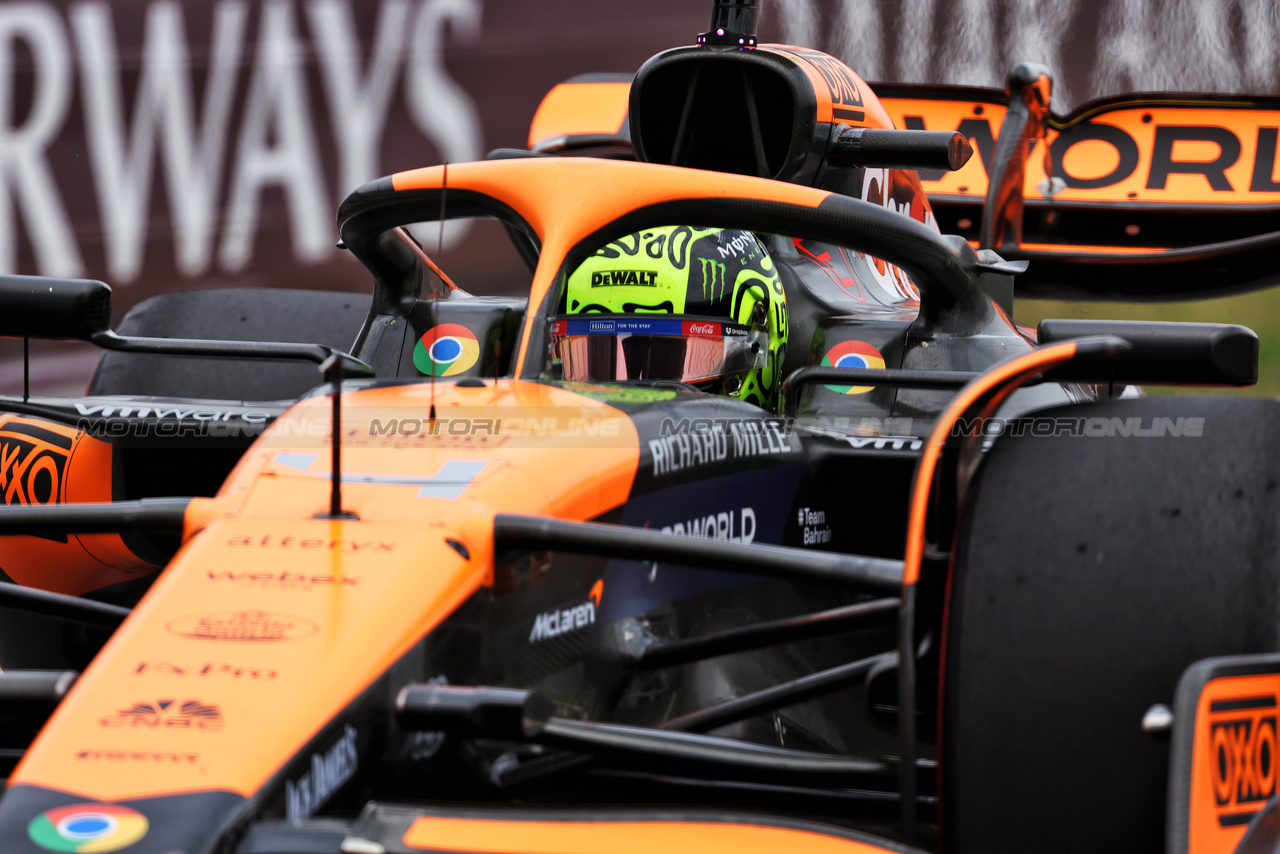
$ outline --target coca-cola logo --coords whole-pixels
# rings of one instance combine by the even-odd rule
[[[717,324],[709,323],[691,323],[688,328],[689,333],[696,335],[713,336],[718,335]]]

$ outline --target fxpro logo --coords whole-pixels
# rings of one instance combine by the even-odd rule
[[[142,661],[135,667],[133,672],[138,675],[157,675],[163,677],[194,677],[198,678],[227,677],[231,679],[260,680],[267,681],[277,679],[278,671],[268,668],[243,667],[225,663],[205,663],[199,666],[184,664],[178,664],[168,661]]]
[[[1267,694],[1212,701],[1210,708],[1210,765],[1217,820],[1220,827],[1243,826],[1275,794],[1277,781],[1276,748],[1277,705],[1275,695]]]
[[[585,603],[572,607],[544,612],[536,616],[529,638],[531,643],[579,630],[595,623],[595,614],[603,594],[603,580],[599,579],[594,584]]]

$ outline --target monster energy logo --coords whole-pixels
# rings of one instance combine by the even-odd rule
[[[724,298],[726,290],[725,277],[726,267],[724,263],[701,257],[702,273],[702,289],[704,298],[710,300]]]
[[[749,249],[753,248],[754,239],[745,234],[740,233],[727,243],[718,247],[718,251],[721,258],[729,256],[737,257],[745,254]]]

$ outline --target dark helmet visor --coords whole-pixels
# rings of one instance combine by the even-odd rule
[[[553,341],[556,357],[561,361],[563,378],[572,381],[672,380],[695,383],[737,375],[763,366],[767,357],[768,338],[766,331],[712,319],[664,316],[597,315],[559,317],[553,325]]]

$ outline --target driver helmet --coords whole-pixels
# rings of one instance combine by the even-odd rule
[[[759,239],[752,232],[667,225],[634,233],[601,248],[569,275],[553,329],[553,346],[565,380],[585,382],[678,380],[708,392],[735,397],[770,410],[775,407],[787,337],[786,299],[775,265]]]

